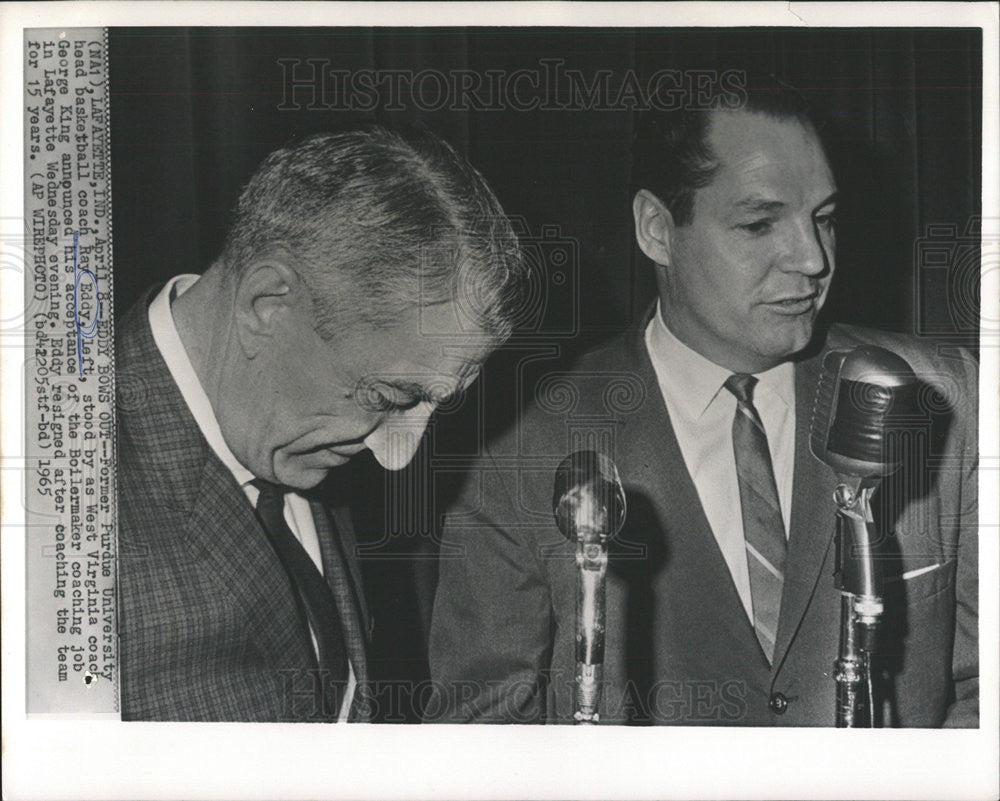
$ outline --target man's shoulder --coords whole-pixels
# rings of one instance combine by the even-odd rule
[[[122,493],[141,489],[142,498],[157,496],[168,483],[172,498],[180,493],[180,484],[190,493],[198,480],[208,449],[156,344],[148,317],[149,302],[159,289],[151,286],[117,322],[115,335],[116,363],[115,381],[116,387],[117,450]]]
[[[970,390],[975,392],[978,363],[976,359],[967,349],[938,340],[920,338],[904,332],[882,330],[843,324],[831,326],[826,343],[826,350],[845,350],[861,345],[872,345],[886,349],[905,359],[921,381],[951,394]]]
[[[619,334],[585,351],[544,375],[536,384],[535,407],[542,411],[564,411],[574,416],[592,416],[617,417],[635,411],[635,401],[641,401],[648,393],[650,380],[654,376],[640,331],[629,330]],[[573,389],[572,397],[563,402],[560,391],[564,386]]]
[[[118,371],[135,369],[148,363],[151,355],[156,349],[148,317],[149,304],[159,291],[163,284],[148,287],[141,295],[124,313],[116,317],[115,326],[115,346],[117,366]]]
[[[904,357],[908,355],[919,360],[932,360],[940,349],[939,342],[929,339],[922,339],[907,332],[878,329],[841,323],[831,326],[827,339],[827,349],[843,349],[861,345],[873,345],[890,350]]]
[[[565,441],[569,429],[586,421],[606,423],[625,420],[637,412],[650,398],[656,389],[654,377],[643,347],[641,332],[631,330],[617,335],[580,353],[570,356],[559,356],[526,364],[520,375],[516,410],[497,426],[489,426],[488,440],[499,453],[532,451],[546,447],[546,443]]]
[[[641,331],[627,330],[568,358],[556,361],[543,377],[551,381],[557,377],[576,386],[581,394],[581,399],[586,400],[595,394],[604,392],[609,383],[616,384],[629,379],[644,380],[648,361]],[[544,389],[545,384],[541,382],[535,389]]]
[[[148,428],[155,429],[163,427],[171,417],[177,417],[177,408],[182,407],[176,386],[154,338],[149,319],[149,304],[159,290],[159,285],[146,290],[132,307],[116,320],[115,340],[116,382],[116,399],[120,429],[131,428],[138,432]]]

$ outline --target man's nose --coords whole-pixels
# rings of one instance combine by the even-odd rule
[[[418,448],[430,417],[434,410],[434,405],[430,403],[422,403],[405,411],[388,415],[364,440],[365,445],[371,450],[376,460],[387,470],[399,470],[405,467],[412,459]]]
[[[815,223],[810,220],[802,223],[796,227],[792,237],[793,241],[789,243],[785,257],[782,261],[782,267],[789,272],[799,272],[809,276],[818,276],[828,271],[831,267],[830,263],[831,255],[827,250],[827,245]]]

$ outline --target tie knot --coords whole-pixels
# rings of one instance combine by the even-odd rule
[[[259,490],[260,495],[258,501],[258,508],[263,504],[283,503],[285,491],[283,487],[259,478],[255,478],[249,483]]]
[[[758,379],[749,374],[733,374],[725,381],[724,387],[732,393],[741,404],[752,405],[753,401],[753,391]]]

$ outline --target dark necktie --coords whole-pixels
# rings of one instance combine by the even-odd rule
[[[260,491],[256,511],[266,533],[291,582],[300,612],[305,616],[301,623],[309,652],[316,653],[320,670],[320,682],[317,686],[318,691],[322,688],[323,707],[326,713],[335,715],[343,698],[348,678],[348,665],[343,632],[335,601],[329,587],[313,561],[284,520],[284,490],[280,487],[256,478],[253,483]],[[314,652],[310,630],[316,641],[316,648]]]
[[[750,582],[755,632],[768,661],[772,662],[780,610],[786,550],[786,540],[773,469],[763,424],[752,401],[754,387],[758,380],[751,375],[733,374],[724,385],[738,400],[732,431],[734,454],[740,494],[743,525]]]

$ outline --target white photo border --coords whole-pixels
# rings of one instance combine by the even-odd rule
[[[977,731],[840,731],[817,728],[771,731],[736,729],[398,726],[305,726],[301,725],[132,723],[95,719],[25,719],[23,464],[6,456],[2,462],[3,712],[4,798],[533,798],[995,798],[998,786],[998,599],[1000,458],[998,397],[1000,341],[981,342],[980,529],[989,535],[980,538],[981,728]],[[998,165],[998,6],[972,3],[338,3],[83,2],[77,3],[10,3],[0,8],[0,86],[2,97],[0,222],[23,218],[22,90],[24,28],[100,26],[221,26],[364,25],[478,25],[641,26],[980,27],[983,31],[983,219],[1000,221]],[[19,382],[2,382],[2,454],[23,453],[23,401]],[[13,319],[23,307],[22,275],[6,269],[0,273],[0,319]],[[1000,284],[995,263],[982,276],[982,321],[1000,321]],[[18,375],[23,367],[23,349],[4,341],[0,376]]]

